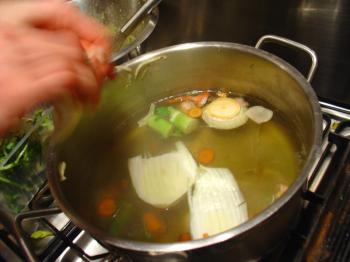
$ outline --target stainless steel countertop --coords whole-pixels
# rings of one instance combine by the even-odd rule
[[[319,67],[312,84],[318,95],[321,99],[342,105],[350,108],[350,55],[348,50],[350,46],[350,1],[342,0],[260,0],[164,0],[160,5],[160,18],[156,29],[147,41],[146,50],[152,50],[179,43],[198,41],[226,41],[252,45],[264,34],[274,34],[286,37],[302,43],[315,50],[319,58]],[[297,67],[301,72],[305,72],[308,65],[308,58],[299,53],[281,48],[274,48],[266,46],[267,50],[275,53]]]

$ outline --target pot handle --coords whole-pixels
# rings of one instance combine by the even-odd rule
[[[305,52],[310,56],[311,60],[311,65],[309,71],[307,75],[307,82],[311,82],[312,79],[316,70],[318,63],[317,55],[316,55],[315,51],[314,51],[308,47],[302,44],[286,38],[274,35],[266,35],[261,37],[258,41],[255,46],[255,48],[261,49],[261,46],[266,43],[271,43],[271,42],[301,50]]]

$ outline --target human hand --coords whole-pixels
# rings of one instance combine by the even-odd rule
[[[99,96],[100,86],[109,68],[109,58],[111,50],[110,40],[104,28],[92,19],[79,12],[76,8],[60,1],[23,1],[19,2],[5,2],[0,5],[0,103],[0,136],[17,122],[19,118],[39,104],[46,102],[53,103],[69,93],[76,99],[85,103],[97,103]],[[82,43],[95,53],[94,57],[88,59]]]

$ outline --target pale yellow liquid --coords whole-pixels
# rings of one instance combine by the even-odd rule
[[[118,219],[118,215],[113,218],[103,218],[97,214],[98,204],[103,197],[113,197],[117,204],[124,202],[132,205],[132,213],[117,236],[124,238],[142,241],[161,242],[174,242],[178,240],[180,234],[190,232],[189,225],[189,213],[186,196],[175,205],[167,209],[155,208],[139,199],[131,183],[127,166],[127,158],[146,153],[153,155],[158,155],[172,150],[175,142],[179,140],[183,141],[195,159],[199,151],[204,148],[211,148],[215,153],[215,159],[207,166],[229,168],[236,179],[246,201],[250,218],[265,209],[279,196],[281,185],[285,187],[290,186],[299,173],[302,163],[301,147],[297,144],[297,139],[289,132],[288,125],[284,124],[279,116],[275,115],[271,121],[259,125],[250,120],[244,125],[234,130],[218,130],[207,127],[203,121],[200,127],[194,133],[178,138],[163,139],[147,127],[140,128],[136,126],[137,118],[126,125],[116,133],[115,143],[111,145],[111,150],[103,156],[103,160],[97,163],[98,167],[97,175],[92,178],[87,194],[95,200],[83,206],[79,201],[80,208],[93,223],[106,230],[110,230],[114,220]],[[165,234],[156,237],[146,234],[142,218],[143,214],[150,211],[162,218],[165,222],[167,230]],[[122,190],[121,181],[128,181]]]

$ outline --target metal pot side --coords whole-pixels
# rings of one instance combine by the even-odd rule
[[[229,259],[237,261],[255,259],[269,250],[282,240],[296,221],[302,204],[301,194],[306,185],[307,177],[319,152],[321,140],[321,112],[316,96],[309,83],[296,69],[284,61],[266,52],[251,47],[231,43],[213,42],[203,42],[199,43],[183,44],[166,48],[140,56],[120,66],[117,79],[107,84],[104,90],[101,104],[96,112],[88,113],[83,118],[71,136],[74,140],[79,137],[80,143],[84,143],[84,139],[91,139],[97,126],[110,127],[119,120],[127,118],[136,106],[153,102],[164,97],[192,90],[204,90],[217,88],[251,96],[266,101],[290,120],[291,128],[304,146],[308,156],[299,176],[284,195],[262,212],[242,225],[217,235],[204,239],[180,243],[161,244],[138,242],[120,239],[106,234],[93,225],[86,223],[83,218],[69,203],[69,198],[60,185],[57,164],[60,160],[57,153],[65,143],[53,145],[49,152],[48,171],[50,188],[63,211],[80,227],[86,230],[99,240],[129,254],[131,258],[144,261],[180,261],[189,259],[196,261],[210,261],[216,257],[222,261]],[[76,174],[66,180],[77,181],[83,177]],[[104,136],[112,135],[110,131],[106,130]]]

